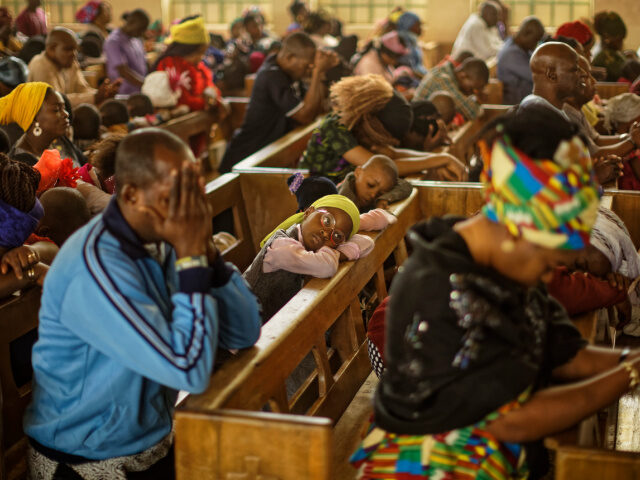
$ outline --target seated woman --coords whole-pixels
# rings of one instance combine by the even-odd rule
[[[16,142],[9,153],[9,157],[23,161],[29,165],[34,166],[42,154],[47,149],[58,139],[64,139],[69,125],[69,114],[65,108],[65,103],[60,93],[52,89],[48,84],[41,82],[28,82],[18,86],[7,96],[0,98],[0,125],[6,125],[13,122],[17,123],[25,132]]]
[[[112,19],[112,9],[110,4],[103,0],[90,0],[77,11],[75,16],[77,21],[88,26],[87,27],[81,38],[92,36],[99,40],[100,48],[111,32],[108,26]]]
[[[19,52],[22,48],[22,42],[17,38],[15,26],[13,22],[13,18],[7,7],[2,6],[0,9],[0,50],[5,54],[13,55]]]
[[[397,19],[397,30],[404,41],[409,51],[407,55],[400,60],[401,63],[410,67],[416,75],[420,77],[424,76],[427,72],[423,62],[422,48],[419,44],[419,39],[422,32],[422,23],[419,17],[414,12],[406,11]]]
[[[611,82],[615,82],[621,77],[622,69],[627,60],[622,51],[623,42],[627,32],[626,26],[620,15],[612,11],[604,11],[595,15],[594,20],[594,26],[596,33],[601,37],[601,50],[593,57],[592,65],[596,67],[603,67],[607,70],[606,81]]]
[[[360,478],[539,478],[544,474],[546,457],[540,439],[570,427],[638,385],[640,358],[639,353],[587,346],[561,307],[538,284],[549,280],[556,265],[570,263],[587,243],[598,205],[598,191],[588,155],[572,124],[550,125],[544,107],[519,120],[525,131],[514,128],[514,116],[504,122],[491,150],[484,144],[486,202],[481,213],[471,218],[434,218],[415,226],[411,234],[413,252],[391,287],[385,353],[386,370],[375,396],[375,423],[352,461],[362,466]],[[530,131],[535,142],[546,144],[549,156],[533,157]],[[563,382],[562,386],[549,387],[552,377]],[[569,203],[576,206],[570,213],[563,207]]]
[[[356,75],[377,74],[382,76],[387,82],[392,83],[394,78],[394,70],[398,65],[400,57],[408,54],[409,52],[404,40],[395,30],[384,35],[378,40],[370,42],[359,56],[355,60],[353,73]]]
[[[168,72],[172,88],[181,90],[181,95],[178,101],[178,105],[186,105],[193,111],[206,109],[215,110],[221,105],[220,92],[214,84],[212,74],[202,61],[210,40],[202,16],[186,17],[178,24],[171,27],[170,43],[167,49],[158,60],[154,69]]]
[[[321,125],[313,132],[300,163],[300,168],[307,168],[314,174],[325,175],[338,182],[357,167],[367,162],[374,152],[384,154],[396,162],[400,177],[428,169],[434,170],[434,177],[447,180],[462,180],[465,176],[465,167],[459,160],[448,154],[435,154],[395,148],[408,131],[412,120],[411,108],[404,98],[393,90],[392,86],[380,75],[367,75],[344,78],[331,87],[332,112],[325,117]]]

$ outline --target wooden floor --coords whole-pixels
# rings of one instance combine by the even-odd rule
[[[334,452],[334,472],[336,480],[354,480],[357,472],[349,462],[349,458],[355,450],[362,438],[362,428],[357,427],[359,426],[366,428],[368,419],[372,413],[372,398],[378,383],[378,379],[373,371],[358,392],[348,408],[342,416],[334,429],[334,443],[335,447]]]

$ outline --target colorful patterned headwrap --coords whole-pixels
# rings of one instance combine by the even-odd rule
[[[100,11],[100,7],[103,2],[100,0],[90,0],[77,11],[75,16],[77,21],[85,24],[92,23],[98,15]]]
[[[534,160],[513,146],[505,135],[496,140],[490,153],[485,143],[479,142],[485,165],[481,178],[485,189],[486,202],[481,212],[492,221],[504,224],[514,236],[520,236],[530,242],[547,248],[564,249],[580,249],[588,245],[590,233],[595,220],[599,203],[599,194],[588,152],[580,139],[576,137],[559,145],[552,159]]]

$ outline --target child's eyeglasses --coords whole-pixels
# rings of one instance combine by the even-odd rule
[[[328,232],[330,241],[333,246],[337,246],[345,242],[346,238],[345,234],[342,231],[335,229],[336,222],[335,218],[332,214],[325,210],[318,209],[322,214],[320,218],[321,228],[322,226],[323,234]]]

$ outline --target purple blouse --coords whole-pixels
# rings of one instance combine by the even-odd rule
[[[104,44],[103,51],[106,56],[107,74],[109,79],[113,81],[120,78],[117,68],[121,65],[126,65],[137,73],[143,76],[147,74],[147,66],[143,44],[139,38],[134,38],[130,37],[117,28],[107,38]],[[131,94],[140,92],[140,87],[132,84],[123,79],[119,92],[121,94]]]

